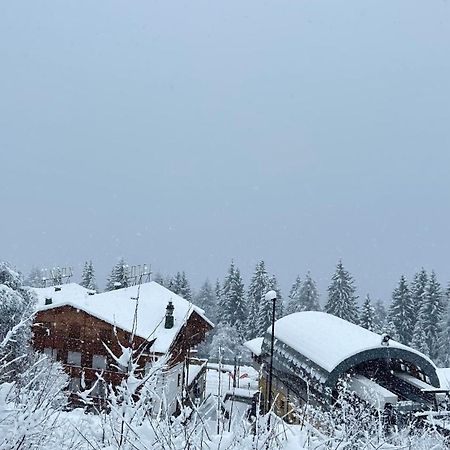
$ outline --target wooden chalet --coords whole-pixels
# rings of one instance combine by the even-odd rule
[[[144,284],[98,294],[74,283],[44,288],[34,288],[38,298],[38,306],[33,325],[34,346],[37,350],[62,363],[71,379],[69,388],[72,393],[79,391],[83,382],[85,388],[92,386],[100,371],[106,383],[119,384],[126,370],[117,360],[122,354],[122,346],[141,350],[138,362],[142,374],[146,373],[155,361],[166,354],[168,360],[160,382],[160,388],[165,398],[164,408],[170,413],[176,412],[183,387],[191,399],[200,398],[204,395],[206,362],[192,357],[198,344],[204,340],[206,333],[214,327],[202,310],[154,281]],[[92,395],[100,404],[104,395],[104,387],[99,382]]]

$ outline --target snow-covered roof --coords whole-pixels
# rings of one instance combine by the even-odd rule
[[[389,340],[389,348],[381,344],[382,339],[380,335],[327,313],[312,311],[289,314],[275,322],[275,338],[283,342],[296,351],[330,373],[341,363],[351,357],[368,350],[374,350],[387,351],[387,349],[401,349],[414,354],[425,360],[435,368],[433,362],[425,355],[407,346],[393,340]],[[270,326],[266,332],[271,333]]]
[[[206,318],[202,309],[190,303],[183,298],[155,282],[148,282],[140,286],[137,310],[137,320],[136,335],[149,340],[157,339],[151,349],[158,353],[164,353],[168,351],[174,339],[181,328],[193,311],[197,312],[200,316],[212,326],[214,325]],[[134,286],[97,294],[90,295],[91,291],[75,283],[61,285],[58,291],[54,287],[42,288],[33,288],[38,298],[37,306],[38,312],[66,305],[82,310],[98,318],[116,326],[126,331],[131,332],[133,324],[138,293],[138,286]],[[174,306],[174,326],[170,329],[164,328],[166,308],[170,300]],[[47,298],[52,298],[52,303],[48,305],[45,304]]]
[[[264,338],[260,337],[244,342],[244,346],[250,350],[254,355],[258,356],[260,355],[262,350],[262,346]]]

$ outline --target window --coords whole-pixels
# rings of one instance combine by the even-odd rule
[[[106,369],[107,361],[107,360],[106,356],[102,355],[93,355],[92,362],[92,367],[93,369],[104,370]]]
[[[104,381],[98,380],[94,386],[94,387],[91,393],[91,396],[94,397],[104,398],[106,393]]]
[[[80,378],[74,377],[76,378],[71,378],[69,384],[69,391],[72,392],[76,392],[80,390]]]
[[[67,364],[81,367],[81,352],[68,351],[67,362]]]
[[[48,358],[49,359],[55,361],[57,360],[57,349],[49,348],[44,348],[43,352]]]

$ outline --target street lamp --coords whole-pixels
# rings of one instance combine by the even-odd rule
[[[269,412],[271,407],[272,401],[272,389],[273,367],[274,341],[275,321],[275,314],[277,294],[273,289],[265,294],[265,298],[266,302],[272,301],[272,314],[271,321],[272,319],[271,328],[271,349],[270,354],[269,377],[269,383],[268,404],[268,410]],[[270,415],[269,418],[270,421]]]

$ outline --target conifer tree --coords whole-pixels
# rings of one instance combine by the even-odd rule
[[[181,274],[181,282],[179,295],[189,302],[192,302],[192,293],[189,281],[188,280],[185,272],[183,271]]]
[[[319,297],[315,281],[312,278],[310,272],[308,272],[302,285],[299,294],[299,300],[298,311],[320,311]]]
[[[245,333],[246,315],[246,311],[244,295],[244,285],[239,270],[232,261],[226,278],[225,279],[221,294],[219,314],[218,319],[220,323],[226,323],[236,328],[241,339],[244,337]]]
[[[356,289],[355,288],[353,279],[347,270],[345,270],[341,261],[337,265],[335,273],[332,277],[332,281],[328,289],[328,300],[325,306],[325,311],[336,316],[353,323],[357,323],[359,318],[358,307],[356,302],[357,298],[355,294]]]
[[[277,296],[276,303],[276,307],[275,320],[277,320],[283,317],[284,308],[283,307],[283,300],[282,293],[275,275],[272,275],[269,279],[269,283],[268,290],[273,290],[276,292]]]
[[[361,310],[360,323],[359,321],[360,326],[369,330],[370,331],[374,331],[375,325],[375,309],[372,304],[369,294],[367,294],[363,303]]]
[[[26,286],[39,288],[44,287],[43,279],[44,281],[44,275],[43,270],[35,266],[31,270],[28,276],[25,280],[24,283]]]
[[[428,356],[430,355],[430,349],[427,343],[427,337],[425,331],[422,327],[419,326],[419,321],[417,321],[412,340],[411,345],[412,347]]]
[[[95,278],[95,271],[93,265],[92,260],[88,261],[86,261],[84,265],[82,275],[82,279],[80,285],[88,289],[95,291],[97,291],[97,288]]]
[[[273,307],[273,302],[270,300],[266,300],[265,295],[268,291],[273,290],[277,293],[277,297],[275,305],[275,321],[282,317],[282,297],[275,277],[273,276],[269,278],[269,283],[267,289],[262,298],[259,306],[256,324],[256,331],[255,335],[262,337],[266,334],[267,328],[271,325],[272,321]]]
[[[402,274],[399,282],[398,287],[394,289],[392,296],[392,303],[389,312],[389,323],[392,324],[392,331],[396,338],[403,344],[407,345],[411,342],[413,335],[414,311],[414,307],[406,279]]]
[[[378,299],[375,303],[374,308],[374,327],[373,331],[377,333],[383,333],[386,331],[387,325],[387,313],[386,308],[384,304],[381,300]]]
[[[171,290],[178,295],[179,295],[189,302],[192,302],[192,294],[190,286],[185,272],[183,270],[182,272],[178,271],[176,275],[172,279],[168,287]]]
[[[257,336],[257,327],[259,308],[265,294],[269,289],[269,276],[266,270],[264,261],[262,260],[257,264],[248,289],[247,298],[248,315],[247,326],[247,338],[251,339]]]
[[[217,303],[218,305],[220,304],[220,300],[222,291],[222,288],[219,279],[216,279],[215,288],[214,286],[215,294],[217,299]]]
[[[120,258],[120,259],[115,265],[112,270],[110,275],[108,278],[105,290],[108,291],[114,290],[116,289],[129,287],[129,279],[128,281],[129,273],[129,265],[125,262],[124,258]]]
[[[157,272],[154,276],[152,281],[153,281],[161,285],[162,286],[167,287],[167,285],[166,278],[159,272]]]
[[[302,286],[302,282],[300,276],[297,276],[291,288],[288,298],[285,310],[286,315],[301,311],[300,310],[300,291]]]
[[[175,293],[178,294],[181,292],[182,288],[182,277],[181,272],[178,271],[170,280],[169,282],[168,289],[169,289]]]
[[[418,336],[415,342],[420,347],[428,349],[430,358],[434,360],[439,356],[439,347],[438,340],[439,328],[442,322],[445,310],[442,291],[435,272],[433,271],[429,278],[425,293],[425,297],[414,332],[420,337],[425,336],[425,343],[417,343]]]
[[[425,298],[425,293],[428,282],[428,274],[423,267],[420,272],[416,273],[411,284],[411,289],[410,289],[414,312],[412,323],[413,329],[415,328],[418,319],[420,315],[420,311],[424,302]]]
[[[206,280],[201,287],[198,293],[195,297],[195,304],[204,310],[206,315],[211,321],[215,322],[217,317],[217,298],[214,290],[209,280]]]
[[[438,356],[437,361],[440,367],[450,367],[450,284],[445,295],[445,310],[442,317],[441,322],[439,325],[438,344]]]

